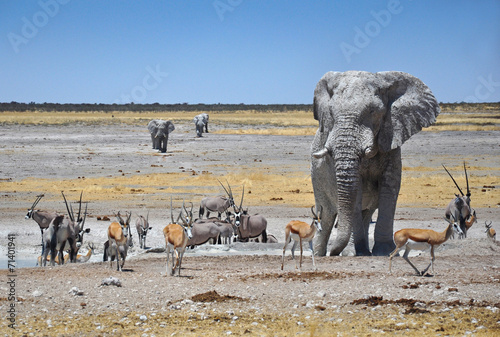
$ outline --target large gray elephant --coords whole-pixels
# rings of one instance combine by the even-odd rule
[[[315,250],[318,255],[325,255],[329,238],[336,219],[338,223],[337,236],[330,251],[330,255],[339,255],[347,245],[352,234],[357,255],[372,255],[387,256],[396,248],[393,239],[393,221],[401,180],[401,145],[414,134],[433,123],[440,111],[437,101],[429,88],[417,78],[409,74],[395,71],[374,73],[355,71],[342,72],[328,72],[320,80],[315,89],[313,109],[315,119],[319,121],[319,126],[311,147],[311,173],[316,205],[323,207],[322,220],[323,231],[318,234],[315,241]],[[368,236],[369,225],[375,209],[379,209],[375,227],[373,252],[370,251]]]
[[[174,132],[175,128],[174,124],[170,121],[160,120],[151,120],[148,124],[148,129],[151,135],[152,145],[152,149],[157,149],[164,154],[167,150],[167,146],[169,135],[169,133]]]
[[[194,117],[193,121],[195,124],[196,131],[197,137],[202,137],[202,133],[204,132],[208,133],[208,126],[209,116],[207,113],[203,113]]]

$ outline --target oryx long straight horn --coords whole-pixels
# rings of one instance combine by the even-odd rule
[[[446,168],[443,163],[442,165],[443,167],[450,177],[458,189],[461,195],[464,196],[464,194],[455,180],[451,174]]]
[[[467,189],[467,197],[470,197],[471,195],[471,193],[469,187],[467,172],[465,162],[464,163],[464,168],[466,181]]]

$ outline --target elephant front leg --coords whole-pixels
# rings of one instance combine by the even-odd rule
[[[391,154],[388,165],[382,176],[380,183],[379,193],[378,216],[375,228],[374,239],[373,255],[380,256],[389,256],[390,254],[396,247],[393,240],[393,232],[394,218],[398,196],[400,188],[402,167],[401,160],[401,151],[399,148],[392,151]]]
[[[161,140],[161,150],[159,150],[163,153],[166,153],[167,151],[167,149],[168,137],[166,137]]]
[[[354,235],[354,241],[356,256],[371,256],[372,254],[369,247],[369,226],[371,222],[371,218],[375,210],[364,210],[362,213],[361,227],[354,226],[353,237]]]
[[[314,251],[316,255],[321,256],[325,256],[327,251],[328,242],[330,237],[336,215],[326,214],[324,210],[323,211],[322,220],[321,218],[322,231],[317,233],[314,239]]]

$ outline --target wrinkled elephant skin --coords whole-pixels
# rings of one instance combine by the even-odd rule
[[[394,215],[401,182],[401,145],[414,134],[433,123],[440,111],[438,103],[430,90],[422,81],[411,75],[400,72],[388,72],[372,73],[357,71],[343,72],[329,72],[322,77],[315,88],[313,110],[315,119],[319,121],[319,126],[311,147],[311,173],[316,205],[323,207],[322,232],[317,235],[315,242],[315,250],[318,255],[326,255],[328,242],[336,217],[338,222],[337,235],[330,251],[330,255],[339,255],[347,245],[352,234],[357,255],[389,255],[395,247],[393,240],[393,229]],[[374,246],[370,251],[368,232],[373,213],[378,209],[378,214],[374,234]]]

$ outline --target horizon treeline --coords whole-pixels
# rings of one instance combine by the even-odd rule
[[[195,104],[182,103],[170,104],[162,104],[158,103],[146,104],[137,104],[133,103],[123,104],[81,103],[34,103],[36,102],[25,103],[13,102],[7,103],[0,103],[0,112],[12,111],[17,112],[35,111],[42,112],[57,112],[61,111],[88,112],[118,112],[122,111],[143,112],[163,112],[194,111],[259,111],[263,112],[272,111],[276,112],[297,111],[312,111],[314,105],[310,104],[242,104],[205,104],[201,103]],[[464,110],[468,111],[475,110],[500,110],[500,102],[484,103],[462,103],[440,103],[441,108],[445,111]]]

